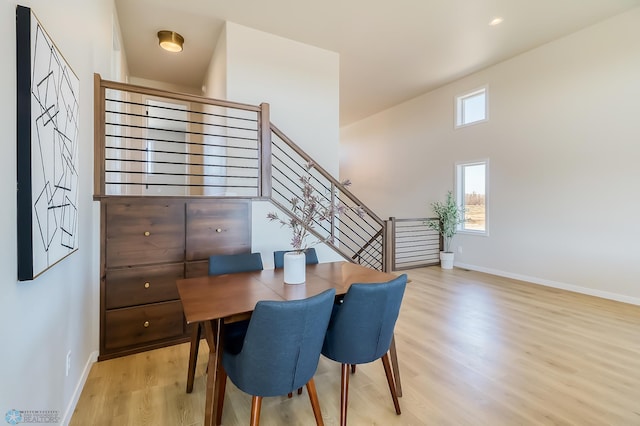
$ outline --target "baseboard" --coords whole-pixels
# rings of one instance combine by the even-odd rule
[[[81,376],[77,384],[71,399],[62,419],[60,424],[64,426],[68,426],[82,391],[87,379],[92,366],[97,361],[98,355],[98,351],[93,351],[90,355],[86,363]]]
[[[515,279],[549,287],[561,289],[583,294],[621,302],[636,305],[640,305],[640,298],[637,298],[610,292],[603,291],[575,285],[529,276],[488,268],[463,263],[455,262],[454,266],[457,267],[504,277]]]

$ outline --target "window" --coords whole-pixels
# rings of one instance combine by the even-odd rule
[[[479,161],[460,163],[456,164],[456,202],[465,210],[465,221],[459,225],[459,231],[479,234],[488,235],[488,211],[487,207],[488,203],[488,159]]]
[[[457,97],[456,98],[456,127],[461,127],[481,122],[488,121],[488,100],[487,85],[481,88]]]

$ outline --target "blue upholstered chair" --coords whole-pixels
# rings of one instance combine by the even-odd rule
[[[232,273],[236,273],[263,270],[263,265],[260,253],[244,253],[242,254],[220,255],[210,256],[208,270],[210,275],[222,275]],[[187,385],[187,393],[192,392],[200,340],[202,332],[202,323],[197,323],[192,333],[191,340]],[[249,321],[247,320],[233,323],[226,327],[224,338],[232,342],[236,342],[235,336],[243,335],[246,331]]]
[[[234,273],[263,270],[263,265],[260,253],[244,253],[242,254],[218,255],[209,256],[209,275],[220,275]]]
[[[309,248],[305,251],[306,263],[307,265],[312,264],[317,264],[319,263],[317,255],[315,248]],[[284,254],[291,251],[274,251],[274,268],[284,268]]]
[[[407,281],[407,275],[403,274],[397,278],[385,283],[367,284],[352,284],[343,299],[343,303],[335,305],[322,349],[323,355],[342,364],[341,383],[341,425],[346,426],[348,395],[349,373],[349,366],[372,362],[378,359],[382,360],[389,387],[397,415],[401,413],[391,369],[388,353]]]
[[[225,345],[222,362],[224,369],[220,378],[220,402],[223,403],[226,380],[225,373],[238,388],[244,392],[252,395],[251,425],[258,425],[262,398],[266,397],[284,395],[306,384],[317,425],[322,425],[323,422],[313,378],[319,362],[320,353],[331,314],[335,293],[334,288],[317,295],[303,300],[285,301],[262,301],[257,303],[244,338],[239,352],[231,351]],[[222,414],[222,404],[217,413]]]

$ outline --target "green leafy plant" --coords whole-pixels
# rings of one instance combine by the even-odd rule
[[[431,204],[431,206],[437,218],[426,222],[426,225],[430,228],[436,231],[443,237],[444,243],[444,252],[451,252],[450,248],[451,240],[456,233],[459,225],[465,221],[465,211],[458,206],[451,191],[448,191],[445,203],[437,201]]]

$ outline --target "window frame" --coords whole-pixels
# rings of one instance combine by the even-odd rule
[[[458,95],[455,98],[454,107],[455,111],[454,122],[456,129],[471,126],[489,121],[489,87],[487,83],[485,85]],[[484,119],[478,120],[472,122],[464,123],[464,110],[463,105],[465,100],[481,94],[482,92],[484,95]]]
[[[484,185],[485,187],[485,230],[480,230],[468,229],[464,228],[465,223],[458,224],[457,232],[463,234],[485,236],[489,236],[489,221],[490,217],[489,210],[490,200],[489,169],[490,163],[488,158],[473,160],[455,162],[455,196],[456,202],[461,208],[465,208],[464,198],[464,167],[470,166],[485,165],[484,175],[485,179]]]

